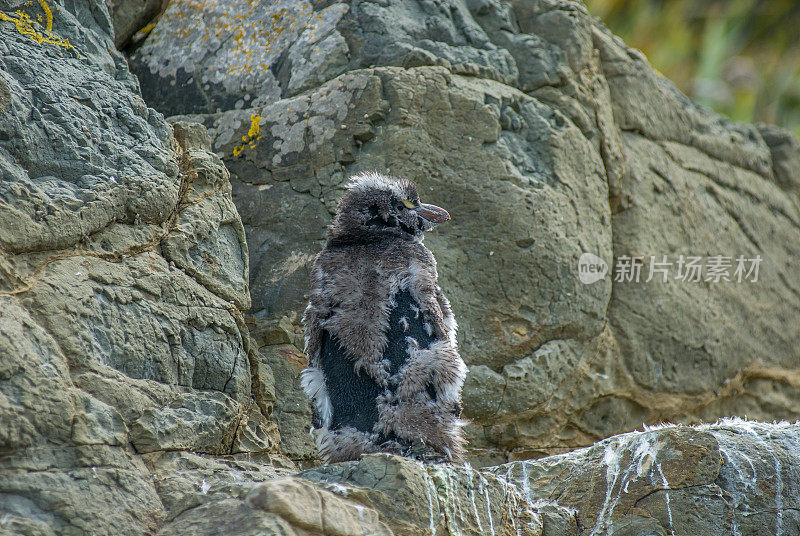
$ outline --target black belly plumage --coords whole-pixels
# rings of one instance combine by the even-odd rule
[[[333,411],[330,429],[337,430],[345,426],[350,426],[362,432],[371,433],[378,418],[376,400],[383,390],[376,382],[365,373],[357,374],[354,369],[352,359],[347,356],[335,336],[331,336],[327,330],[323,330],[320,355],[320,363]],[[424,316],[420,308],[408,290],[402,289],[395,294],[395,304],[389,316],[389,328],[387,334],[387,347],[382,357],[390,363],[390,376],[394,377],[409,357],[407,337],[415,338],[421,348],[427,348],[435,339],[426,329]],[[434,388],[430,385],[428,392],[432,399],[436,399]]]

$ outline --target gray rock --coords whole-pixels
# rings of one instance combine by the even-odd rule
[[[320,489],[301,479],[287,478],[273,481],[259,485],[248,494],[245,501],[250,507],[279,515],[295,526],[316,533],[342,535],[374,534],[378,536],[387,536],[393,534],[386,525],[380,521],[378,514],[374,509],[365,507],[357,502],[340,497],[329,491]]]
[[[262,346],[258,353],[257,359],[273,378],[276,399],[269,418],[277,424],[280,433],[281,443],[280,452],[301,465],[319,463],[316,446],[310,433],[311,427],[311,408],[309,402],[300,385],[300,373],[307,364],[307,358],[293,345]]]
[[[762,424],[753,421],[731,420],[695,428],[669,425],[612,437],[590,448],[532,461],[523,461],[476,471],[468,466],[428,465],[388,455],[370,455],[357,462],[326,466],[301,473],[304,478],[323,484],[334,492],[376,507],[383,520],[395,534],[447,533],[470,534],[541,534],[553,536],[572,534],[648,534],[794,534],[800,521],[796,508],[800,490],[794,483],[800,455],[799,424]]]
[[[515,59],[509,51],[494,44],[484,30],[472,17],[463,1],[453,4],[452,9],[424,2],[334,3],[316,5],[311,2],[275,1],[256,8],[244,1],[195,3],[176,0],[171,3],[153,33],[132,58],[132,68],[141,80],[145,97],[151,105],[168,114],[211,113],[220,110],[258,107],[282,97],[295,95],[321,84],[346,71],[372,66],[399,66],[442,65],[456,73],[493,79],[506,83],[515,83],[519,74]]]
[[[128,428],[122,415],[114,407],[102,402],[83,391],[75,389],[70,392],[75,399],[75,414],[72,426],[72,441],[77,444],[103,444],[117,446],[124,446],[128,439]]]
[[[198,149],[189,151],[186,157],[191,163],[194,172],[186,179],[186,186],[191,188],[191,195],[185,195],[181,202],[179,223],[162,241],[163,256],[220,297],[233,303],[240,310],[250,309],[250,295],[248,285],[248,267],[249,257],[243,226],[230,196],[231,190],[228,172],[220,160],[208,153],[210,149],[208,136],[201,125],[177,122],[173,126],[178,140]]]
[[[110,21],[106,11],[86,0],[69,10],[54,2],[52,10],[53,32],[70,43],[64,46],[37,42],[12,30],[5,30],[0,50],[0,72],[9,97],[0,122],[2,185],[0,189],[0,244],[6,252],[21,253],[68,248],[118,222],[152,224],[163,223],[178,197],[177,165],[170,148],[170,129],[161,116],[147,106],[138,94],[136,80],[129,72],[121,55],[108,53]],[[96,21],[88,12],[96,10]]]
[[[146,107],[124,59],[113,47],[109,14],[100,0],[49,1],[37,3],[0,2],[3,14],[23,21],[14,9],[43,24],[30,26],[37,33],[53,19],[50,33],[31,34],[6,21],[0,22],[0,288],[0,415],[0,531],[18,534],[153,534],[172,516],[154,482],[157,456],[174,449],[261,457],[266,463],[291,464],[275,453],[279,439],[276,428],[261,412],[251,393],[250,340],[242,312],[250,307],[247,248],[242,224],[232,201],[227,171],[211,149],[202,125],[168,124],[158,112]],[[267,382],[259,385],[258,399],[275,398]],[[140,453],[152,452],[146,462]]]
[[[308,532],[295,530],[290,523],[276,515],[270,515],[250,508],[241,501],[228,499],[216,501],[201,505],[182,514],[175,520],[164,526],[157,534],[161,536],[178,536],[186,534],[195,534],[199,536],[211,536],[229,532],[244,536],[278,535],[285,536],[301,536]]]
[[[148,454],[144,456],[145,461],[152,468],[154,485],[170,519],[178,518],[182,512],[188,511],[215,500],[236,499],[244,499],[251,490],[260,483],[291,474],[290,470],[263,463],[259,460],[238,459],[231,456],[212,456],[181,451],[171,451]]]
[[[794,534],[800,525],[797,508],[799,499],[800,425],[758,423],[751,421],[732,420],[693,428],[672,425],[612,437],[594,446],[562,455],[478,470],[466,466],[430,465],[385,454],[367,455],[360,461],[325,466],[294,475],[290,471],[247,461],[177,452],[155,453],[142,457],[155,478],[151,481],[169,514],[150,521],[159,522],[158,534],[215,534],[223,530],[244,534],[511,534],[562,536],[577,534],[696,534],[719,535]],[[2,505],[7,512],[4,523],[12,527],[33,527],[46,523],[63,533],[82,533],[81,526],[107,506],[104,480],[113,474],[129,476],[120,487],[127,493],[134,488],[136,471],[146,471],[137,456],[118,458],[116,448],[81,447],[81,458],[98,466],[71,475],[87,478],[98,499],[79,511],[69,500],[58,503],[39,502],[43,509],[13,497]],[[52,468],[46,471],[22,471],[36,467],[45,460],[40,449],[27,458],[16,460],[0,478],[4,487],[22,488],[61,481],[62,473]],[[65,531],[60,523],[54,525],[51,511],[72,516],[73,523]],[[106,515],[102,526],[113,530],[118,518]],[[121,464],[136,469],[123,474]],[[56,464],[71,458],[62,454]],[[126,510],[135,504],[123,503]]]
[[[317,54],[310,46],[330,34],[346,7],[338,4],[316,13],[310,2],[283,1],[266,4],[253,4],[240,0],[200,4],[177,1],[171,2],[155,29],[132,59],[132,66],[140,80],[148,102],[168,114],[187,113],[200,109],[204,112],[261,105],[281,95],[281,89],[273,65],[280,60],[287,46],[306,34],[301,41],[307,52]],[[342,47],[324,45],[325,52],[332,52],[337,62]],[[168,65],[161,61],[165,54],[173,57]],[[179,93],[165,89],[182,87]],[[334,70],[332,76],[342,72]]]
[[[477,472],[469,466],[429,465],[391,455],[365,455],[361,461],[342,464],[328,465],[300,473],[304,478],[321,483],[338,494],[376,506],[382,520],[396,534],[436,534],[440,533],[472,535],[495,534],[519,534],[529,536],[542,536],[542,515],[534,511],[516,488],[495,475]]]
[[[43,442],[36,446],[4,454],[0,474],[0,489],[3,495],[0,504],[0,529],[11,530],[11,534],[48,534],[47,530],[59,535],[81,535],[95,533],[132,535],[153,532],[164,522],[164,510],[153,483],[150,473],[140,457],[123,448],[105,445],[74,445]],[[42,526],[48,529],[41,532]]]
[[[0,398],[0,414],[5,425],[0,428],[0,450],[13,452],[34,446],[44,438],[57,443],[69,441],[72,435],[71,422],[76,412],[75,401],[69,391],[69,370],[55,340],[11,297],[0,295],[0,351],[4,357],[0,362],[0,380],[3,394]]]
[[[581,532],[597,534],[790,534],[800,528],[800,516],[796,510],[800,489],[795,484],[800,452],[800,425],[787,423],[765,424],[751,421],[729,420],[713,425],[703,425],[696,428],[665,426],[610,438],[588,449],[577,450],[566,455],[529,462],[518,462],[490,469],[525,491],[531,501],[553,501],[572,510]]]
[[[756,125],[771,153],[773,170],[776,180],[781,188],[796,194],[800,188],[800,140],[784,129],[769,125],[762,125]]]
[[[275,422],[267,418],[261,411],[258,405],[253,403],[240,422],[234,443],[231,449],[231,453],[275,453],[279,450],[280,438],[279,428]]]
[[[130,440],[137,452],[144,453],[162,450],[188,450],[213,454],[227,453],[227,446],[231,444],[242,416],[237,414],[237,405],[227,396],[219,392],[201,393],[192,392],[178,397],[167,407],[147,409],[131,426]]]

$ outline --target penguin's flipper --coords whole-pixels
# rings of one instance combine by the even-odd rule
[[[377,398],[383,390],[375,380],[365,373],[356,372],[353,359],[349,358],[335,336],[331,335],[327,329],[322,329],[322,333],[319,365],[324,378],[332,408],[331,430],[337,430],[345,426],[349,426],[359,431],[370,433],[378,419]]]
[[[421,310],[409,291],[399,290],[395,296],[393,309],[390,314],[388,345],[383,358],[391,363],[392,389],[401,403],[434,403],[444,412],[458,416],[461,411],[461,391],[467,370],[457,351],[455,344],[455,323],[449,303],[439,290],[438,302],[442,307],[436,311],[449,315],[443,319],[444,328],[440,330],[432,326],[434,318]]]
[[[409,338],[414,340],[417,347],[425,349],[435,340],[433,327],[426,319],[420,304],[416,301],[408,289],[399,289],[396,293],[393,300],[393,307],[390,312],[389,321],[389,328],[387,334],[387,346],[382,358],[390,362],[390,373],[393,377],[411,357],[409,350]]]

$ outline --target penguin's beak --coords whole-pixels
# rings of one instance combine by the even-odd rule
[[[452,220],[448,212],[442,208],[434,205],[421,203],[416,210],[418,215],[427,221],[433,224],[443,223]]]

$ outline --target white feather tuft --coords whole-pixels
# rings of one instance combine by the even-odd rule
[[[374,171],[368,171],[352,176],[350,181],[346,187],[350,190],[363,192],[370,189],[387,190],[400,197],[405,195],[396,180]]]
[[[332,419],[332,405],[327,390],[323,373],[319,368],[311,366],[302,371],[301,376],[301,385],[305,393],[313,402],[316,410],[322,422],[322,427],[325,428],[329,427]]]

